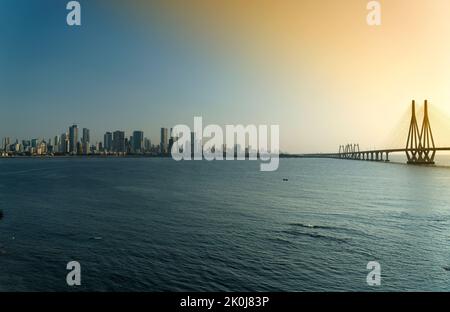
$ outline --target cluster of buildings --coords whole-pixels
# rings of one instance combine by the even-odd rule
[[[7,156],[19,155],[28,156],[39,155],[43,156],[48,155],[157,155],[164,156],[168,155],[175,139],[172,135],[171,129],[169,138],[169,129],[161,128],[160,145],[152,145],[150,139],[146,138],[143,131],[133,131],[132,135],[127,137],[124,131],[119,130],[112,132],[106,132],[103,138],[103,142],[91,143],[90,129],[85,128],[79,129],[76,123],[68,128],[67,132],[48,140],[40,139],[19,140],[11,141],[9,137],[3,138],[0,148],[0,156],[6,157]]]

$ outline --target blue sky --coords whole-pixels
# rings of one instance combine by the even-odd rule
[[[241,64],[234,59],[213,54],[205,42],[180,36],[176,25],[160,18],[156,12],[144,20],[135,20],[100,1],[82,1],[82,24],[79,28],[66,26],[66,1],[49,1],[0,0],[0,104],[0,136],[8,136],[12,138],[51,137],[61,134],[73,122],[90,129],[94,140],[101,140],[104,132],[119,129],[126,130],[130,135],[132,130],[144,130],[146,136],[157,142],[160,127],[171,127],[178,123],[192,124],[194,115],[202,116],[211,123],[230,123],[230,119],[237,119],[249,123],[254,120],[242,118],[246,113],[257,116],[256,104],[259,97],[250,96],[252,88],[258,93],[260,81],[252,79],[253,72],[241,70],[245,64]],[[234,97],[248,98],[248,106],[239,108],[239,114],[233,106]],[[241,79],[248,82],[243,84]]]

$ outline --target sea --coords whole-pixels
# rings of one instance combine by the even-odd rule
[[[0,159],[0,210],[4,211],[0,224],[0,291],[120,291],[143,292],[176,291],[320,291],[450,291],[450,156],[443,159],[436,167],[408,166],[401,160],[388,163],[331,159],[280,159],[279,170],[272,172],[260,172],[259,161],[175,161],[169,158],[81,158],[73,157]],[[67,263],[77,261],[81,268],[81,286],[69,286],[67,282]],[[379,285],[369,285],[367,280],[373,268],[367,265],[375,260],[379,265]]]

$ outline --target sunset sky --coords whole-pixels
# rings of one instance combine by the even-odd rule
[[[51,137],[61,134],[74,121],[81,127],[90,128],[94,139],[101,140],[105,131],[124,129],[130,136],[132,130],[142,130],[155,144],[159,142],[159,128],[193,123],[193,116],[203,116],[204,123],[225,124],[280,124],[281,150],[291,152],[320,152],[335,151],[341,143],[359,142],[362,148],[381,147],[385,144],[392,144],[393,133],[402,140],[405,120],[412,98],[421,103],[428,98],[433,111],[443,121],[443,128],[434,129],[440,145],[450,145],[450,132],[444,134],[446,116],[450,114],[450,0],[380,0],[382,8],[382,26],[367,26],[367,0],[238,0],[82,1],[82,24],[79,28],[66,26],[66,1],[0,0],[0,137],[8,136],[12,138]]]

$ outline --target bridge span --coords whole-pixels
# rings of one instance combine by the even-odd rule
[[[411,120],[407,139],[405,147],[400,148],[367,150],[360,150],[359,144],[353,144],[341,145],[338,152],[334,153],[323,153],[309,154],[291,155],[295,157],[314,158],[330,158],[356,160],[377,161],[389,161],[389,155],[393,153],[405,153],[407,157],[407,163],[415,165],[435,165],[434,161],[436,152],[443,151],[450,151],[450,147],[436,147],[434,141],[428,114],[428,103],[425,99],[424,116],[420,132],[415,113],[415,102],[413,99],[412,104],[412,109]]]

